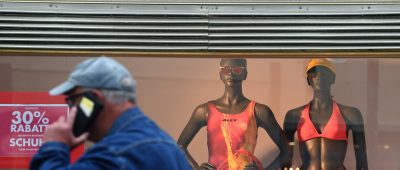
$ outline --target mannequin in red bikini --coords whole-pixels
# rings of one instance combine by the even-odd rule
[[[334,65],[329,60],[323,59],[312,59],[309,63],[307,69],[307,82],[314,91],[314,95],[312,101],[305,105],[289,111],[286,115],[284,122],[284,131],[288,138],[291,149],[293,151],[294,141],[294,134],[297,132],[299,143],[300,153],[302,161],[301,170],[342,170],[346,169],[343,164],[346,155],[348,140],[348,134],[350,130],[352,131],[354,147],[356,159],[356,170],[366,170],[368,169],[363,119],[361,113],[357,108],[351,107],[336,103],[331,96],[331,86],[335,81],[335,74],[336,70]],[[291,167],[291,162],[284,167]]]
[[[265,169],[278,169],[282,167],[285,162],[289,160],[290,155],[287,140],[282,130],[276,121],[273,113],[268,106],[254,102],[246,98],[242,92],[242,83],[247,77],[246,59],[222,59],[220,63],[220,77],[225,86],[225,91],[222,97],[205,103],[198,106],[194,111],[189,121],[179,137],[178,142],[185,152],[189,161],[194,169],[202,169],[210,170],[214,169],[221,170],[263,169],[262,165],[254,155],[253,156],[257,138],[257,131],[258,127],[263,127],[280,150],[280,155]],[[209,157],[208,162],[199,165],[192,157],[188,151],[187,147],[199,130],[207,125],[207,133]]]

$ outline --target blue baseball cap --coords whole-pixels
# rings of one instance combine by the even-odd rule
[[[61,84],[55,87],[49,91],[50,95],[57,95],[64,94],[69,91],[78,86],[89,88],[93,88],[115,90],[124,91],[132,93],[135,93],[136,83],[134,79],[128,70],[122,65],[113,59],[105,56],[100,56],[102,57],[91,58],[83,61],[76,66],[70,74],[67,80]]]

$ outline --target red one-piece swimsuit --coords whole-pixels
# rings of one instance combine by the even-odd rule
[[[257,138],[257,125],[254,113],[254,107],[256,102],[251,101],[243,112],[236,114],[226,114],[218,111],[214,103],[212,102],[208,102],[209,113],[207,119],[207,133],[209,157],[209,162],[217,168],[217,170],[242,170],[246,165],[255,163],[259,169],[263,169],[260,162],[253,154],[255,149]]]

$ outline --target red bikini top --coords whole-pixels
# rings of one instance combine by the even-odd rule
[[[299,142],[306,141],[315,138],[325,138],[335,140],[348,140],[347,133],[347,128],[346,123],[343,117],[340,112],[339,108],[336,102],[334,100],[333,103],[333,109],[332,114],[330,118],[323,129],[321,134],[318,132],[310,118],[309,111],[310,103],[305,107],[301,114],[298,125],[297,130],[298,138]]]

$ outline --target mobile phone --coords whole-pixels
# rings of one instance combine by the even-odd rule
[[[92,125],[98,115],[102,110],[104,105],[100,103],[98,99],[94,94],[94,93],[89,91],[85,93],[84,93],[77,107],[77,113],[75,119],[75,121],[73,127],[73,133],[76,138],[85,132],[87,132]]]

